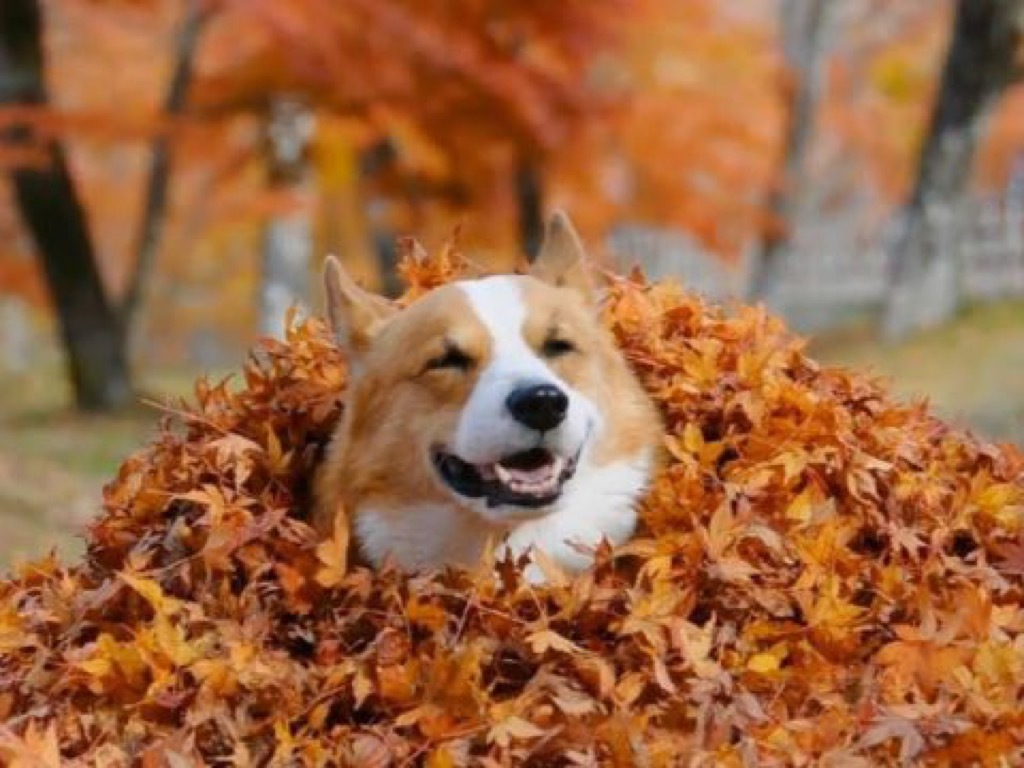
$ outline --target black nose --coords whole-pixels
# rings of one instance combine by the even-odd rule
[[[526,426],[539,431],[547,431],[556,427],[564,420],[569,404],[568,396],[558,388],[549,384],[520,386],[508,396],[506,403],[508,410],[517,421]]]

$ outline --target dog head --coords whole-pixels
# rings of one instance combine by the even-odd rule
[[[650,412],[615,345],[598,320],[591,278],[579,239],[564,215],[553,218],[542,250],[528,275],[503,275],[452,283],[434,290],[401,311],[358,287],[332,258],[325,269],[328,315],[335,335],[348,356],[353,372],[345,418],[325,470],[337,478],[337,494],[356,518],[367,508],[384,517],[418,515],[417,510],[445,507],[465,514],[465,526],[504,529],[552,514],[563,503],[581,472],[650,447]],[[320,483],[319,495],[330,505],[331,480]],[[643,420],[644,429],[631,428],[630,421]]]

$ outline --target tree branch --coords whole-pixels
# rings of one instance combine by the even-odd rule
[[[123,327],[131,329],[141,304],[144,287],[153,268],[160,244],[168,198],[171,164],[171,135],[165,130],[153,141],[145,200],[133,268],[120,308]],[[180,116],[185,110],[189,87],[193,79],[195,54],[203,27],[210,14],[209,10],[203,0],[187,0],[186,14],[177,36],[173,71],[162,109],[162,116],[166,119]]]

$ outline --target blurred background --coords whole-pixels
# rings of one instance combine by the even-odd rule
[[[812,338],[813,355],[891,376],[901,395],[930,397],[944,414],[988,437],[1024,442],[1024,90],[1020,86],[1024,0],[564,0],[288,0],[0,0],[0,563],[54,544],[74,548],[72,533],[98,509],[101,486],[152,431],[157,415],[139,400],[187,393],[196,374],[230,372],[261,333],[279,335],[292,302],[318,312],[317,274],[324,253],[338,253],[367,285],[395,294],[399,237],[412,233],[432,250],[459,225],[462,245],[477,261],[504,268],[536,250],[548,211],[565,207],[603,263],[625,270],[638,263],[653,277],[674,276],[715,300],[763,301]]]

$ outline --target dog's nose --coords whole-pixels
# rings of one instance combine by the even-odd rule
[[[531,384],[514,389],[506,400],[507,408],[515,420],[526,426],[539,431],[547,431],[555,428],[564,420],[569,404],[568,396],[558,387],[548,384]]]

